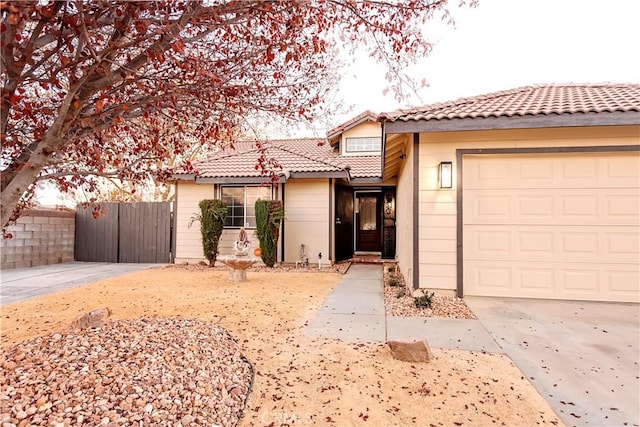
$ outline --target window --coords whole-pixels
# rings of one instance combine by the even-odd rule
[[[225,222],[225,227],[237,227],[256,228],[255,211],[255,203],[257,199],[271,199],[271,188],[267,186],[222,186],[221,191],[221,199],[227,204],[228,213]]]
[[[381,138],[377,137],[360,137],[356,138],[346,138],[346,152],[380,152],[381,148]]]

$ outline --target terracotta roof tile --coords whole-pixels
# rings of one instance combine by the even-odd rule
[[[380,156],[353,156],[346,158],[344,158],[348,163],[350,170],[350,176],[353,178],[377,178],[381,177],[381,160]]]
[[[286,176],[297,173],[325,173],[342,172],[352,178],[369,178],[381,176],[381,161],[380,156],[367,156],[341,157],[335,149],[331,147],[326,139],[314,139],[298,139],[259,141],[266,149],[265,155],[276,160],[282,167],[280,174]],[[195,163],[194,167],[199,178],[258,178],[262,176],[256,166],[260,153],[255,141],[241,141],[233,144],[233,148],[227,147],[206,160]]]
[[[403,109],[381,114],[380,117],[388,121],[403,121],[436,120],[524,116],[605,112],[640,112],[640,84],[625,84],[604,83],[600,84],[558,84],[529,86],[451,101],[407,109]]]

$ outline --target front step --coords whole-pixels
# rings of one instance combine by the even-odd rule
[[[355,264],[370,264],[397,263],[393,260],[382,259],[380,255],[370,255],[355,255],[350,259],[348,261]]]

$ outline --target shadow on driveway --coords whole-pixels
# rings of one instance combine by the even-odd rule
[[[473,297],[465,297],[465,301],[497,342],[549,403],[557,414],[567,425],[590,426],[608,426],[637,425],[640,421],[640,327],[639,320],[640,304],[631,304]]]
[[[141,270],[163,266],[163,264],[146,264],[73,262],[68,263],[16,269],[3,270],[0,275],[0,304],[4,305],[25,300],[33,297],[52,293],[112,277],[118,276]]]

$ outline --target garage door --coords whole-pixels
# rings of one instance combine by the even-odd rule
[[[613,301],[640,301],[640,152],[623,152],[619,153],[589,153],[529,155],[464,155],[463,226],[464,294],[472,295]]]

